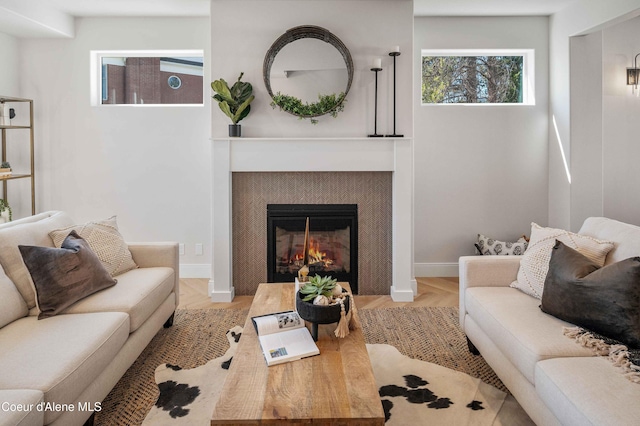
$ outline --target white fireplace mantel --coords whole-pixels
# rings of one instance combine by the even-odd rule
[[[392,284],[389,292],[394,301],[412,301],[417,292],[414,270],[413,229],[413,141],[408,138],[227,138],[212,140],[212,239],[213,243],[211,279],[209,283],[209,293],[213,302],[231,302],[234,297],[232,270],[232,172],[392,172]]]

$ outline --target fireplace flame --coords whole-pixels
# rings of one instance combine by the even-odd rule
[[[316,241],[311,237],[309,244],[309,255],[308,257],[310,265],[315,264],[321,264],[326,267],[333,264],[334,262],[332,259],[327,257],[327,253],[320,250],[320,243]],[[303,253],[296,253],[293,258],[293,263],[297,264],[303,261]]]

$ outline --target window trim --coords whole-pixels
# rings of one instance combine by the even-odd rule
[[[535,106],[535,49],[422,49],[419,60],[420,66],[420,94],[419,92],[421,106],[462,106],[466,107],[471,106],[508,107],[531,106]],[[523,56],[523,81],[522,85],[523,95],[523,103],[424,103],[422,100],[422,58],[425,56]]]
[[[156,50],[90,50],[90,105],[110,108],[121,107],[204,107],[206,98],[204,90],[205,90],[204,77],[206,75],[203,62],[203,102],[195,104],[102,104],[102,84],[103,74],[102,59],[106,57],[192,57],[205,58],[204,49],[189,49],[173,50],[160,49]]]

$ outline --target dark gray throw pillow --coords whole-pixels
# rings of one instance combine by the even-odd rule
[[[557,240],[553,248],[541,300],[541,310],[558,318],[619,341],[635,349],[640,348],[640,257],[631,258],[599,268],[596,264],[580,253]]]
[[[30,273],[35,286],[37,302],[40,312],[38,319],[55,316],[77,301],[98,291],[115,285],[118,281],[111,277],[96,255],[90,248],[87,242],[78,235],[75,231],[71,231],[62,244],[61,248],[56,248],[32,246],[19,246],[22,257]]]

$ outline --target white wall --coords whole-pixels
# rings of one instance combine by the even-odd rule
[[[630,86],[626,86],[626,67],[633,67],[633,59],[640,51],[640,18],[635,18],[602,31],[603,114],[602,119],[602,168],[603,212],[605,216],[640,226],[640,197],[636,196],[640,184],[640,168],[638,164],[640,157],[640,138],[637,124],[640,117],[640,98],[632,95]]]
[[[0,95],[16,97],[19,97],[19,91],[18,54],[18,40],[11,36],[0,32],[0,56],[2,59],[0,62]]]
[[[209,80],[205,77],[205,107],[144,107],[124,106],[90,107],[90,92],[89,60],[91,50],[132,49],[203,49],[205,53],[205,76],[208,76],[210,31],[208,18],[85,18],[76,20],[76,36],[72,39],[25,39],[21,41],[21,95],[34,99],[36,132],[37,210],[64,209],[78,222],[101,219],[116,214],[122,233],[128,241],[178,241],[186,244],[186,255],[181,257],[182,273],[209,275],[210,243],[210,111]],[[204,256],[194,256],[195,243],[204,243]]]
[[[421,76],[420,61],[416,59],[414,70],[415,144],[415,242],[416,276],[435,275],[457,275],[458,256],[473,254],[473,244],[478,233],[504,240],[515,240],[523,234],[529,235],[532,221],[545,223],[547,218],[548,70],[548,19],[544,17],[448,18],[416,17],[415,22],[414,57],[419,59],[422,49],[489,49],[494,48],[535,49],[535,106],[503,106],[421,105]]]
[[[568,161],[573,169],[577,166],[571,155],[583,142],[572,137],[570,130],[571,125],[570,120],[570,37],[594,31],[640,14],[640,0],[579,0],[552,16],[550,22],[550,86],[551,116],[555,116],[558,126],[558,132]],[[565,174],[557,138],[552,126],[549,135],[549,225],[574,230],[580,229],[581,222],[576,223],[572,222],[572,209],[579,209],[580,205],[572,206],[571,187]],[[573,216],[579,222],[580,216]]]
[[[571,54],[571,104],[571,138],[578,143],[572,144],[571,159],[570,157],[572,181],[570,195],[571,205],[570,218],[575,232],[588,216],[603,216],[602,156],[603,152],[602,135],[603,125],[602,121],[603,107],[602,90],[603,86],[602,53],[602,32],[598,31],[590,35],[572,37],[570,42]]]
[[[392,58],[387,55],[398,44],[403,54],[398,59],[397,101],[397,131],[407,136],[412,136],[412,113],[411,94],[413,1],[342,0],[312,1],[284,0],[263,1],[257,0],[211,0],[212,22],[211,35],[213,56],[225,59],[212,62],[212,80],[222,78],[233,82],[241,71],[246,72],[243,80],[253,84],[255,97],[250,115],[241,122],[243,137],[364,137],[374,130],[374,73],[370,71],[373,58],[382,57],[384,70],[379,75],[378,133],[391,133],[393,120],[390,106],[392,91]],[[344,111],[336,119],[325,115],[315,127],[307,120],[299,120],[290,114],[270,108],[270,99],[263,83],[262,68],[264,57],[271,44],[287,30],[300,25],[318,25],[331,31],[347,46],[353,58],[355,73]],[[227,137],[230,120],[213,104],[212,111],[212,137]],[[240,14],[243,28],[238,28],[238,20],[218,17],[233,17]]]

